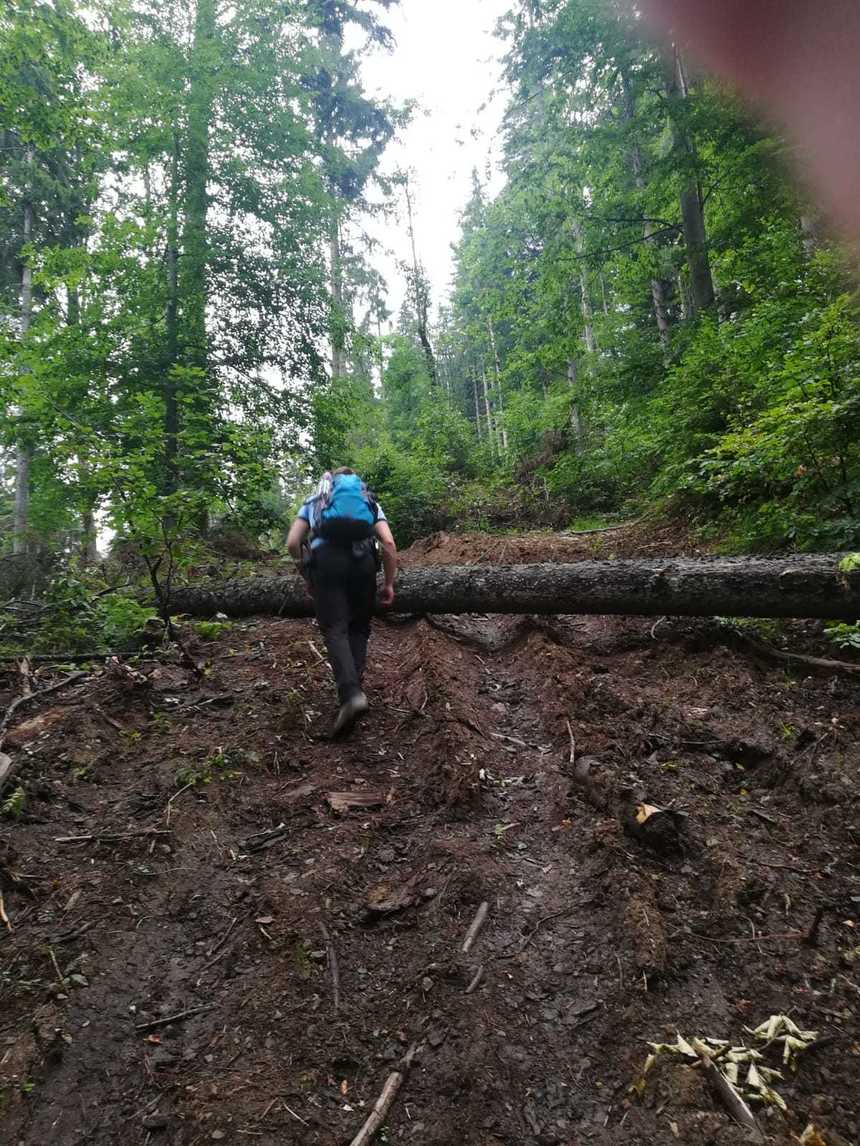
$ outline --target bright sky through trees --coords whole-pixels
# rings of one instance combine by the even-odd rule
[[[497,149],[494,145],[505,101],[491,96],[498,83],[504,44],[492,34],[497,21],[510,7],[509,0],[404,0],[386,16],[397,43],[393,53],[378,51],[362,65],[367,91],[399,101],[418,100],[419,107],[411,123],[388,148],[382,165],[387,172],[408,167],[415,172],[416,226],[419,251],[432,286],[434,305],[438,307],[448,290],[452,272],[451,246],[458,238],[458,219],[470,195],[472,168],[477,168],[484,182],[489,174],[493,191],[503,182],[496,168]],[[395,260],[410,257],[404,210],[396,228],[386,224],[373,228],[373,233],[394,250],[394,257],[378,255],[374,260],[389,282],[389,304],[396,312],[405,290]]]

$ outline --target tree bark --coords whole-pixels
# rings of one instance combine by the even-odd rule
[[[668,305],[664,283],[659,277],[653,276],[650,281],[653,312],[658,331],[658,336],[665,351],[668,347],[670,326]],[[641,148],[638,139],[634,137],[632,141],[630,156],[634,185],[638,192],[643,192],[645,183]],[[624,117],[628,125],[633,125],[635,118],[635,104],[627,72],[623,68],[620,75],[624,102]],[[643,235],[646,245],[658,250],[659,244],[654,237],[654,224],[646,221],[643,225]]]
[[[567,364],[567,379],[572,395],[569,424],[573,443],[577,449],[581,448],[584,440],[584,432],[582,416],[577,388],[578,378],[578,364],[576,358],[570,358]]]
[[[207,268],[209,256],[207,223],[210,159],[209,136],[214,100],[214,89],[216,21],[215,0],[197,0],[191,60],[187,113],[188,117],[185,174],[185,204],[182,252],[181,298],[183,311],[183,348],[186,364],[205,372],[208,365],[206,318],[207,288]]]
[[[716,300],[709,258],[702,195],[697,173],[698,163],[695,144],[681,115],[673,115],[671,109],[689,98],[689,90],[684,62],[677,45],[673,53],[667,85],[672,129],[676,150],[686,158],[691,170],[690,176],[680,192],[680,204],[693,308],[696,313],[709,308]]]
[[[499,453],[496,424],[490,401],[485,362],[482,361],[481,368],[481,378],[483,399],[489,440],[493,457],[497,457]]]
[[[435,357],[429,335],[429,290],[423,268],[418,258],[411,193],[407,176],[404,182],[404,189],[407,208],[407,220],[413,263],[413,279],[415,298],[417,332],[425,359],[432,386],[437,385],[437,373]]]
[[[797,617],[855,620],[860,614],[860,571],[841,573],[839,554],[791,556],[771,559],[736,558],[594,561],[560,564],[418,568],[401,573],[397,586],[396,610],[402,613],[459,614],[581,614]],[[259,578],[206,586],[175,588],[170,599],[171,612],[208,617],[220,611],[233,617],[261,614],[292,616],[311,616],[312,605],[299,578]]]
[[[341,246],[340,223],[336,209],[333,209],[329,225],[329,255],[332,307],[331,338],[331,372],[333,381],[346,375],[346,346],[345,331],[347,320],[344,294],[343,269]],[[335,193],[333,189],[332,194],[334,199]]]
[[[166,254],[166,284],[164,377],[164,460],[163,489],[166,494],[174,493],[178,485],[177,465],[179,426],[179,406],[175,370],[178,364],[179,353],[178,342],[178,206],[179,184],[179,140],[174,132],[168,205],[167,243]]]
[[[13,554],[26,553],[28,548],[30,490],[30,469],[32,453],[29,443],[18,439],[15,449],[15,480],[12,543]],[[20,301],[20,337],[22,344],[26,341],[32,318],[32,268],[28,260],[30,256],[25,256],[22,261]],[[23,246],[27,245],[32,237],[33,223],[32,175],[34,159],[34,151],[31,144],[27,149],[28,188],[23,206]]]
[[[499,414],[503,417],[498,427],[499,444],[503,458],[507,456],[509,447],[507,431],[503,425],[504,405],[501,372],[501,364],[495,336],[495,332],[492,320],[488,319],[487,324],[493,356],[495,385],[494,390],[498,397]]]

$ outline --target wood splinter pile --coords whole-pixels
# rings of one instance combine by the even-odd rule
[[[764,1065],[764,1051],[777,1044],[782,1044],[782,1063],[792,1070],[796,1070],[799,1056],[818,1039],[818,1032],[802,1030],[786,1015],[777,1014],[771,1016],[756,1028],[745,1028],[748,1033],[763,1044],[761,1049],[734,1044],[727,1040],[708,1037],[685,1039],[679,1034],[675,1044],[649,1043],[653,1050],[646,1060],[639,1080],[634,1089],[641,1091],[645,1077],[660,1055],[669,1054],[681,1056],[716,1069],[738,1098],[776,1107],[785,1112],[788,1106],[771,1083],[785,1078],[781,1070]]]

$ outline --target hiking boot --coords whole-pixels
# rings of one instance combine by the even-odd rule
[[[346,733],[351,729],[357,719],[367,711],[369,706],[366,695],[362,692],[358,692],[341,705],[333,729],[333,736],[337,737]]]

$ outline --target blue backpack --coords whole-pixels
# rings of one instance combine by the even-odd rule
[[[356,542],[371,538],[378,518],[378,506],[357,474],[339,474],[332,477],[326,473],[316,498],[313,535],[333,544],[347,547]]]

